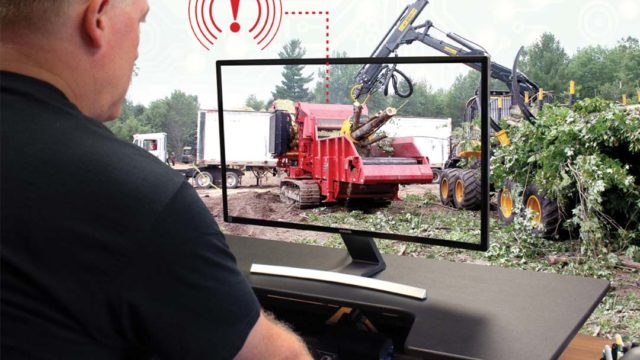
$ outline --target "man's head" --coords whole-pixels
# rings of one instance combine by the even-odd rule
[[[131,79],[134,64],[138,54],[140,24],[144,19],[148,10],[147,0],[0,0],[0,69],[29,75],[50,82],[62,90],[84,113],[101,121],[108,121],[118,116]]]

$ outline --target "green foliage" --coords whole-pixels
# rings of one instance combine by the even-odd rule
[[[551,91],[557,95],[561,94],[567,90],[569,79],[567,71],[567,66],[569,58],[564,49],[552,33],[544,33],[539,40],[525,49],[521,63],[521,70],[528,75],[528,77],[536,82],[546,91]]]
[[[250,94],[252,95],[249,95],[245,102],[245,106],[255,111],[262,111],[266,109],[267,107],[267,103],[263,101],[258,100],[255,94]]]
[[[350,104],[353,102],[350,95],[350,90],[355,84],[355,77],[359,70],[360,65],[335,65],[330,67],[328,75],[324,70],[319,70],[317,74],[318,81],[315,86],[313,93],[314,102],[320,103],[324,103],[327,97],[325,92],[329,91],[329,98],[331,103],[336,104]],[[334,52],[331,57],[338,58],[348,57],[346,52]],[[326,89],[326,77],[330,76],[329,89]]]
[[[107,125],[118,138],[131,142],[134,134],[143,133],[148,133],[153,132],[151,128],[143,124],[140,119],[132,115],[131,114],[128,118],[124,119],[118,119],[109,123]]]
[[[568,71],[571,77],[577,84],[578,96],[583,98],[596,96],[615,101],[620,101],[623,94],[633,97],[640,86],[640,44],[637,38],[628,37],[619,41],[617,46],[610,49],[599,46],[591,46],[578,50],[569,63]]]
[[[542,188],[550,199],[556,199],[563,208],[570,228],[579,229],[583,253],[600,254],[626,247],[629,243],[640,239],[640,231],[636,228],[640,220],[640,178],[637,166],[637,158],[640,151],[640,111],[620,108],[600,99],[590,99],[576,103],[574,110],[546,105],[534,125],[524,123],[509,129],[512,145],[498,148],[492,160],[492,175],[495,183],[500,184],[508,178],[523,185],[533,183]]]
[[[142,122],[149,125],[155,132],[167,132],[168,151],[179,154],[186,144],[193,145],[191,142],[196,129],[196,122],[199,106],[197,97],[193,95],[188,95],[181,91],[176,90],[168,97],[152,102],[142,116]]]
[[[311,95],[306,85],[313,80],[313,75],[303,76],[304,65],[285,65],[282,74],[283,79],[280,86],[278,84],[272,94],[273,99],[285,99],[294,101],[307,101],[311,99]],[[285,59],[301,58],[305,55],[306,51],[301,45],[301,41],[297,39],[291,39],[278,54],[280,58]]]
[[[476,212],[448,209],[443,212],[433,210],[441,208],[438,197],[434,194],[428,192],[420,195],[408,195],[400,202],[392,202],[388,207],[370,208],[365,211],[353,209],[347,210],[342,206],[339,211],[329,208],[320,207],[307,211],[305,215],[310,223],[336,227],[342,227],[372,231],[399,233],[427,237],[445,239],[456,241],[476,243],[480,241],[480,214]]]
[[[619,333],[627,336],[622,339],[625,341],[636,340],[635,335],[640,334],[640,297],[632,293],[623,294],[609,293],[603,300],[596,309],[581,331],[590,336],[601,336],[604,334],[610,334]],[[625,331],[619,331],[622,327]]]
[[[117,119],[106,124],[118,138],[131,142],[134,133],[167,132],[168,150],[180,154],[183,147],[188,145],[192,146],[195,142],[196,122],[199,104],[196,96],[186,94],[177,90],[168,97],[152,102],[147,109],[142,105],[135,105],[129,100],[125,100],[122,107],[121,114]]]
[[[134,105],[130,100],[126,99],[123,103],[119,117],[116,119],[105,124],[117,137],[126,141],[131,142],[133,138],[133,134],[154,132],[152,127],[150,125],[143,122],[140,117],[145,112],[145,107],[141,105]]]

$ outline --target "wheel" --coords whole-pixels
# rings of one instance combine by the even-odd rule
[[[442,204],[447,206],[452,205],[452,201],[453,188],[455,181],[456,175],[463,169],[446,169],[441,172],[440,181],[439,191],[440,195],[440,199]]]
[[[237,173],[233,172],[227,172],[226,175],[226,182],[227,188],[229,188],[233,189],[238,187],[240,183],[240,178]]]
[[[433,168],[435,169],[432,169],[433,175],[432,183],[434,184],[438,184],[440,182],[442,174],[442,170]]]
[[[479,176],[479,172],[474,169],[469,169],[460,171],[454,182],[453,203],[456,208],[469,210],[479,208],[481,203],[481,189]]]
[[[560,229],[560,221],[561,217],[557,202],[547,198],[546,196],[533,185],[529,185],[525,190],[523,199],[525,209],[530,209],[534,214],[533,222],[537,225],[536,231],[546,237],[550,237],[558,234]]]
[[[195,182],[198,188],[208,188],[212,185],[213,181],[213,177],[209,172],[205,171],[200,171],[195,177]]]
[[[497,197],[498,209],[498,216],[501,222],[505,224],[509,224],[512,223],[515,217],[513,197],[512,187],[512,183],[510,180],[506,180],[502,188],[498,193]]]

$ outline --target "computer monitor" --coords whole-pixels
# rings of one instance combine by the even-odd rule
[[[445,57],[339,58],[259,60],[221,60],[216,63],[220,152],[223,180],[229,172],[237,173],[263,156],[265,168],[270,166],[275,178],[266,186],[248,186],[232,189],[222,182],[223,217],[225,222],[341,234],[352,261],[335,272],[321,272],[311,269],[287,269],[255,264],[251,271],[284,276],[305,277],[351,284],[423,299],[427,297],[423,289],[398,288],[352,275],[372,276],[386,267],[376,247],[375,238],[485,251],[489,244],[489,72],[490,62],[487,56]],[[443,132],[435,124],[447,124],[447,119],[435,119],[437,88],[450,86],[456,75],[466,73],[470,68],[478,73],[476,108],[480,108],[479,119],[452,131],[450,126]],[[250,100],[270,99],[262,112],[244,109]],[[458,119],[463,119],[466,99],[460,99]],[[278,96],[298,97],[291,102],[273,101]],[[399,95],[386,97],[379,95],[396,90]],[[255,211],[261,205],[267,210]]]

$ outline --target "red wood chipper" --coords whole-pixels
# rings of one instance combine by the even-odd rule
[[[295,106],[295,115],[285,110],[276,110],[270,118],[270,152],[277,160],[277,167],[288,175],[280,182],[280,196],[283,201],[305,207],[345,200],[365,199],[376,200],[398,200],[399,184],[424,184],[431,183],[433,175],[428,158],[421,153],[415,145],[412,137],[386,139],[391,148],[385,151],[378,145],[387,135],[375,133],[395,114],[395,109],[389,108],[376,114],[370,118],[361,120],[367,113],[366,107],[359,105],[316,104],[299,102]]]

